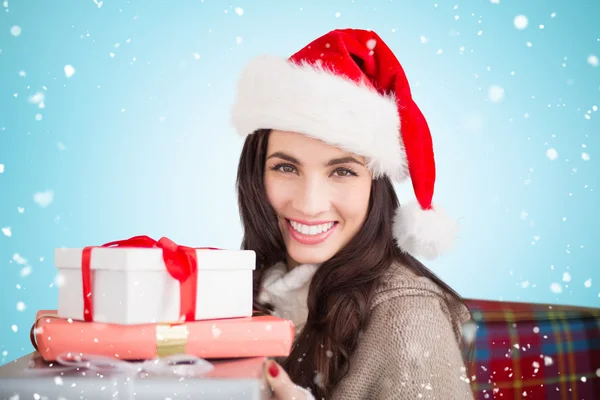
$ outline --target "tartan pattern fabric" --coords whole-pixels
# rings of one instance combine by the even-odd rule
[[[470,360],[466,365],[474,393],[475,399],[524,399],[591,400],[600,399],[600,308],[590,308],[556,305],[466,299],[467,304],[473,316],[470,327],[465,326],[463,332],[475,331],[472,341],[473,347]]]

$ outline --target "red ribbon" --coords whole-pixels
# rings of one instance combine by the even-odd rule
[[[199,248],[194,248],[178,245],[164,236],[157,241],[147,236],[142,235],[123,240],[108,242],[101,246],[88,246],[83,249],[82,256],[82,275],[83,287],[84,319],[90,323],[93,319],[93,300],[91,284],[91,252],[93,248],[104,247],[161,248],[166,269],[172,277],[180,282],[180,316],[185,317],[185,321],[191,321],[195,320],[196,306],[197,278],[197,264],[196,249],[220,250],[216,248],[207,247]]]

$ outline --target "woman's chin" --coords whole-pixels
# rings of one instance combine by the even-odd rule
[[[289,243],[287,247],[289,256],[298,264],[320,264],[330,259],[336,253],[327,246],[315,246],[317,245],[309,246]]]

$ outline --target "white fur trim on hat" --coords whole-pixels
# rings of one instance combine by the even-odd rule
[[[400,120],[397,103],[393,94],[385,96],[364,84],[358,84],[315,65],[293,63],[284,58],[272,56],[262,56],[253,59],[242,72],[238,82],[235,102],[232,111],[232,123],[240,135],[245,136],[251,134],[258,129],[273,129],[301,133],[365,157],[375,178],[386,174],[393,180],[401,181],[409,175],[400,130]]]
[[[392,232],[400,249],[416,257],[422,257],[430,260],[435,258],[444,253],[452,248],[459,231],[458,222],[449,217],[443,210],[437,207],[427,210],[423,210],[417,201],[403,206],[398,209],[394,218]]]

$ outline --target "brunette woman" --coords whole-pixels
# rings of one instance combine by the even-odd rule
[[[237,186],[244,234],[242,248],[256,251],[257,267],[255,278],[255,308],[294,321],[297,336],[290,357],[268,362],[264,369],[277,399],[453,399],[473,399],[470,383],[466,375],[461,326],[471,317],[460,296],[416,259],[436,257],[451,247],[458,225],[432,203],[435,169],[431,137],[427,122],[413,100],[407,79],[397,58],[377,34],[372,31],[347,29],[330,31],[286,59],[269,56],[256,58],[244,69],[238,83],[232,119],[237,131],[246,137],[239,164]],[[399,205],[393,185],[411,179],[416,198],[415,204]]]

